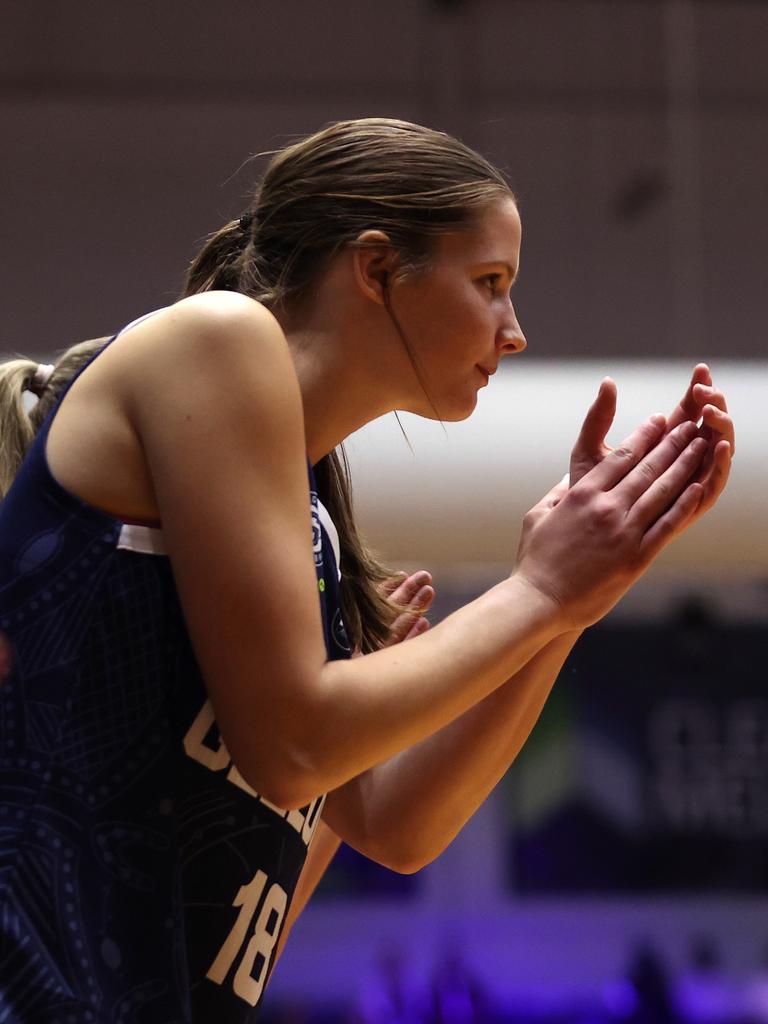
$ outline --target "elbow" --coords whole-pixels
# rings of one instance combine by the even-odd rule
[[[430,859],[412,858],[405,857],[397,860],[388,868],[398,874],[411,875],[418,873],[422,868],[427,866],[431,861]]]
[[[211,703],[207,701],[185,734],[183,741],[184,751],[188,757],[210,771],[223,773],[229,782],[255,797],[260,797],[280,810],[289,811],[303,808],[329,789],[327,776],[317,767],[316,760],[304,737],[284,736],[278,728],[262,730],[251,728],[243,729],[241,723],[222,731],[217,746],[210,745],[209,733],[216,721]]]
[[[423,855],[417,850],[405,848],[401,850],[387,850],[374,858],[376,862],[396,873],[406,875],[415,874],[431,863],[437,855]]]
[[[435,849],[433,843],[421,842],[418,837],[393,834],[382,836],[368,836],[367,841],[356,848],[372,860],[384,867],[399,874],[410,875],[417,873],[436,859],[443,849]]]
[[[282,811],[288,812],[305,808],[320,794],[309,795],[309,791],[305,789],[299,789],[294,786],[276,782],[272,784],[261,785],[258,789],[254,788],[260,798]]]
[[[326,789],[317,774],[306,770],[298,770],[294,759],[286,758],[243,772],[243,777],[252,791],[265,801],[284,811],[303,809],[318,797],[324,795]]]
[[[315,696],[315,700],[303,702],[297,707],[282,708],[280,714],[274,717],[258,743],[246,742],[243,757],[250,774],[249,782],[266,800],[287,811],[301,809],[347,780],[347,766],[339,761],[338,751],[341,744],[333,739],[335,730],[323,724],[326,720],[326,704]],[[296,688],[304,691],[323,690],[313,682]]]
[[[233,759],[233,766],[243,782],[246,789],[281,810],[290,811],[304,808],[330,789],[328,772],[321,763],[316,751],[309,748],[309,744],[297,741],[295,737],[278,736],[276,730],[269,736],[265,736],[258,741],[241,744]]]
[[[309,765],[306,758],[301,758],[289,753],[272,751],[269,758],[260,758],[257,762],[247,757],[237,761],[238,768],[231,765],[249,792],[283,811],[295,811],[305,807],[318,797],[324,796],[328,788],[321,774]],[[238,783],[238,778],[232,778],[230,773],[230,780]]]

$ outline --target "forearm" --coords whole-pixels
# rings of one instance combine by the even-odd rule
[[[495,692],[435,734],[373,768],[335,794],[330,794],[326,815],[345,839],[368,855],[401,870],[415,870],[438,855],[455,836],[507,770],[532,730],[555,680],[579,633],[559,636]]]
[[[331,790],[438,731],[483,700],[517,672],[562,631],[562,626],[550,601],[512,577],[458,611],[422,636],[349,662],[328,662],[324,667],[311,710],[301,721],[308,734],[301,747],[312,752],[312,760],[303,770],[308,797],[325,789]]]

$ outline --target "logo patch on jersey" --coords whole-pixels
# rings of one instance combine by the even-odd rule
[[[312,522],[312,536],[313,550],[315,566],[317,567],[322,565],[322,535],[319,516],[318,505],[318,497],[315,491],[310,491],[311,518]]]
[[[342,618],[340,609],[337,609],[334,615],[332,626],[332,632],[333,640],[340,649],[345,652],[350,652],[351,649],[346,631]]]

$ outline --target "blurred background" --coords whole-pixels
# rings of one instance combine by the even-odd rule
[[[765,342],[768,149],[768,4],[757,0],[258,0],[118,2],[106,0],[4,0],[0,12],[0,163],[2,350],[44,356],[83,338],[111,334],[130,319],[176,298],[186,264],[202,237],[243,208],[262,163],[257,156],[337,118],[385,114],[451,130],[505,168],[519,197],[525,235],[515,304],[530,345],[523,358],[506,360],[470,421],[445,427],[404,417],[410,450],[392,417],[372,425],[349,441],[360,519],[371,540],[396,566],[432,568],[438,593],[433,622],[510,572],[522,513],[562,476],[584,410],[606,373],[620,385],[615,440],[650,412],[672,410],[697,360],[706,359],[729,397],[740,446],[729,488],[716,511],[670,550],[613,613],[578,644],[530,741],[495,793],[438,861],[415,875],[394,875],[343,848],[275,970],[264,1019],[366,1022],[573,1021],[768,1022],[768,561],[765,444],[768,439],[768,361]]]

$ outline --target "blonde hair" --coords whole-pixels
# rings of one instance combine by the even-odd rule
[[[37,361],[22,356],[0,364],[0,498],[5,496],[37,432],[72,377],[110,338],[104,337],[77,343],[62,353],[55,361],[53,370],[44,386],[39,388],[34,384],[39,365]],[[23,398],[25,391],[37,395],[37,400],[28,411]]]

